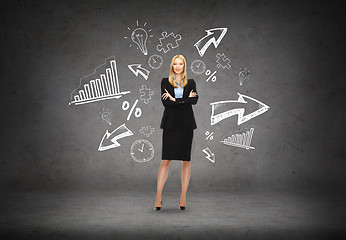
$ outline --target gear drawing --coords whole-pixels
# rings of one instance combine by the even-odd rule
[[[151,96],[154,95],[154,92],[150,90],[152,89],[147,88],[147,86],[146,85],[142,85],[142,87],[143,88],[139,89],[139,92],[141,93],[140,98],[145,104],[148,104],[151,99]]]
[[[225,53],[220,54],[219,52],[216,56],[217,58],[216,63],[217,61],[217,66],[218,68],[222,67],[224,70],[225,68],[230,69],[231,67],[229,58],[228,58],[223,54]],[[220,58],[221,60],[223,62],[220,62]]]
[[[161,44],[157,45],[157,50],[160,51],[164,50],[164,54],[165,53],[172,49],[170,48],[175,48],[179,46],[178,41],[180,41],[182,38],[180,34],[174,35],[174,33],[172,32],[169,34],[165,31],[160,34],[164,37],[158,39],[160,43]]]
[[[140,133],[141,133],[147,137],[148,137],[153,133],[155,129],[150,126],[146,126],[148,127],[142,127],[140,131]]]

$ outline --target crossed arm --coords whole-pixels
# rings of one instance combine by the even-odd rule
[[[169,93],[165,87],[165,85],[162,81],[161,86],[161,88],[162,102],[165,107],[177,107],[181,106],[185,104],[191,104],[195,105],[197,102],[199,97],[198,96],[196,89],[196,85],[193,79],[192,82],[192,89],[190,92],[188,97],[178,98],[173,98],[170,93]]]

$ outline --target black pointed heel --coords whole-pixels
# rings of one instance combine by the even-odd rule
[[[182,210],[186,210],[188,208],[185,206],[179,206],[179,209]]]
[[[161,207],[154,207],[155,212],[156,211],[160,211],[161,209]],[[161,204],[162,206],[162,202],[161,200]]]

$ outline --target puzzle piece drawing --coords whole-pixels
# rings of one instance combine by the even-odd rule
[[[141,133],[147,137],[148,137],[153,133],[155,129],[150,126],[146,126],[148,127],[142,127],[140,131],[140,133]]]
[[[182,38],[180,34],[174,35],[174,33],[172,32],[169,34],[165,31],[160,34],[164,37],[158,39],[160,43],[161,44],[157,45],[157,50],[160,51],[164,50],[164,54],[165,53],[172,49],[170,48],[175,48],[179,46],[178,41],[180,41]]]
[[[152,89],[147,88],[147,86],[146,85],[142,85],[142,87],[143,88],[139,89],[139,90],[140,94],[141,92],[140,99],[144,101],[145,104],[148,104],[151,99],[151,96],[154,95],[154,92],[150,90]]]
[[[225,68],[230,69],[231,67],[229,58],[228,58],[223,54],[225,53],[220,54],[219,52],[216,56],[217,58],[216,63],[217,61],[217,66],[218,68],[222,67],[224,70]],[[220,60],[221,58],[221,62]]]

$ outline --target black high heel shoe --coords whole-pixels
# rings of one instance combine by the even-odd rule
[[[182,210],[186,210],[188,208],[185,206],[179,206],[179,209]]]
[[[156,211],[160,211],[161,209],[161,207],[154,207],[155,212]],[[162,202],[161,200],[161,204],[162,206]]]

